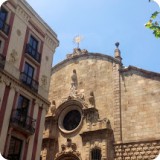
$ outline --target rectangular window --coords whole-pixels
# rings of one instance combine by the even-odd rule
[[[38,41],[32,36],[30,36],[29,44],[30,46],[33,50],[33,55],[38,49]]]
[[[9,150],[7,159],[14,160],[20,160],[21,153],[22,147],[22,145],[23,141],[17,138],[12,136],[10,140]]]
[[[29,104],[29,99],[25,98],[24,96],[20,95],[18,99],[18,102],[17,109],[21,109],[22,110],[23,109],[26,113],[27,115]]]
[[[28,113],[29,103],[29,99],[25,98],[24,96],[20,95],[18,99],[18,103],[17,107],[16,118],[22,126],[25,126],[26,124]]]
[[[32,83],[33,78],[34,74],[34,69],[30,64],[26,62],[24,68],[25,79],[25,83],[28,85],[31,85]]]
[[[31,35],[29,39],[29,41],[26,47],[26,53],[27,53],[32,57],[38,62],[40,62],[41,55],[40,54],[38,51],[38,46],[39,42],[38,41],[35,37]]]
[[[0,11],[0,29],[2,29],[6,21],[7,17],[7,11],[6,10],[2,8]]]
[[[0,13],[0,30],[1,30],[6,34],[10,33],[9,32],[9,25],[6,24],[7,17],[8,13],[4,8],[1,8]]]
[[[37,81],[34,80],[34,74],[35,76],[34,71],[35,71],[34,67],[29,64],[30,63],[25,62],[24,65],[24,69],[22,73],[21,71],[20,79],[23,83],[29,87],[34,91],[37,92],[38,90],[38,85],[39,85]]]

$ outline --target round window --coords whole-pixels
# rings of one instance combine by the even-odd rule
[[[58,125],[60,130],[65,133],[71,133],[78,129],[79,127],[82,123],[82,112],[81,108],[77,105],[73,104],[74,105],[70,105],[68,106],[63,110],[62,111],[60,114],[58,121]]]
[[[63,120],[63,124],[64,128],[65,129],[69,131],[70,131],[76,128],[79,124],[81,120],[81,115],[79,111],[77,110],[71,110],[71,111],[67,113]]]

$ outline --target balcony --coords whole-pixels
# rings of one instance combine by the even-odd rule
[[[24,114],[22,107],[21,109],[13,110],[11,117],[11,120],[10,121],[12,126],[22,132],[26,133],[28,135],[33,135],[35,131],[35,126],[36,120],[35,120],[29,116],[25,115],[25,112]]]
[[[25,73],[23,72],[21,72],[20,76],[20,80],[27,86],[32,90],[35,92],[38,92],[38,87],[39,85],[37,81],[36,81],[31,77]]]
[[[26,47],[25,53],[26,53],[32,57],[32,59],[33,57],[35,61],[36,60],[39,64],[41,60],[41,54],[36,50],[29,44],[27,44]]]
[[[3,54],[0,54],[0,68],[3,69],[4,69],[6,58]]]
[[[0,30],[6,34],[7,36],[9,33],[10,26],[9,25],[5,23],[5,21],[0,18]]]

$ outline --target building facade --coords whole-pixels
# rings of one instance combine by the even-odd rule
[[[57,39],[57,36],[54,32],[39,16],[25,0],[10,0],[1,6],[0,13],[0,151],[4,157],[10,160],[39,160],[40,156],[41,146],[46,112],[50,104],[48,100],[48,94],[52,62],[52,58],[56,48],[59,43]]]
[[[43,134],[43,142],[41,154],[42,156],[42,160],[121,160],[150,160],[158,156],[160,149],[160,74],[158,73],[148,71],[131,66],[127,67],[123,66],[118,43],[116,43],[117,48],[115,50],[114,57],[97,53],[89,53],[85,50],[75,49],[73,53],[67,55],[67,59],[58,64],[52,68],[52,73],[49,94],[49,98],[51,105],[49,110],[46,116],[45,127]]]

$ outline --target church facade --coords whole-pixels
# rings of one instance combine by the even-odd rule
[[[41,154],[41,159],[44,160],[123,160],[148,160],[153,159],[159,154],[160,148],[160,80],[160,74],[158,73],[147,71],[133,66],[125,67],[123,66],[120,51],[118,48],[119,43],[116,43],[117,48],[115,50],[114,57],[97,53],[90,53],[86,50],[82,50],[78,48],[74,49],[74,53],[67,55],[67,59],[66,59],[52,68],[51,80],[49,94],[50,108],[46,116],[45,125],[45,129],[43,133],[43,142]]]

